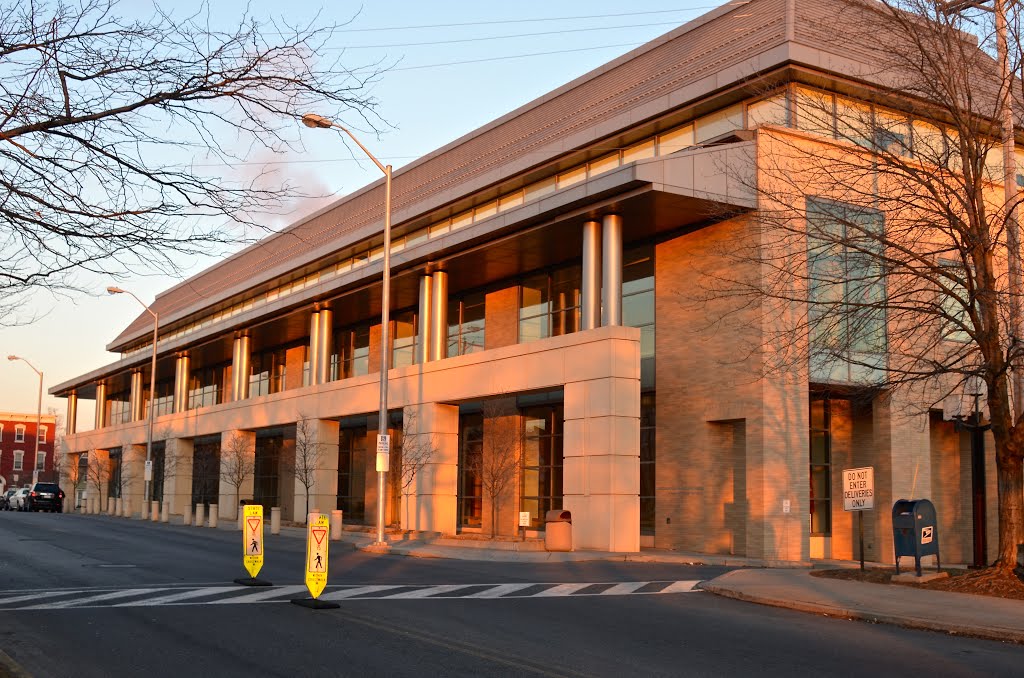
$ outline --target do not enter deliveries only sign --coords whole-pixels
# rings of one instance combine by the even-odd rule
[[[873,466],[851,469],[844,469],[842,473],[844,510],[851,511],[873,510],[874,496],[874,487]]]

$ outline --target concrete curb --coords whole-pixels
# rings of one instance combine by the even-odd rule
[[[805,601],[790,600],[748,593],[716,584],[712,581],[703,582],[697,587],[710,593],[724,597],[763,605],[789,609],[797,611],[872,623],[878,623],[898,626],[910,629],[925,630],[997,641],[1024,644],[1024,632],[1016,629],[939,622],[934,620],[915,617],[893,615]]]
[[[32,678],[31,674],[29,673],[7,654],[0,649],[0,678]]]

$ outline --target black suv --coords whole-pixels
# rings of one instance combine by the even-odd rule
[[[63,509],[63,501],[65,494],[56,483],[40,482],[36,482],[32,487],[25,499],[25,510],[31,512],[42,510],[54,511],[61,513]]]

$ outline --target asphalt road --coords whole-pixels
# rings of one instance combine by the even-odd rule
[[[267,535],[265,568],[259,575],[274,582],[273,588],[237,587],[231,580],[243,576],[240,533],[79,515],[0,513],[0,649],[28,674],[36,676],[415,676],[690,676],[815,675],[840,676],[1020,676],[1024,670],[1024,647],[826,618],[723,599],[693,588],[693,583],[719,575],[725,568],[606,562],[542,564],[478,562],[369,555],[332,545],[328,587],[322,597],[335,599],[340,609],[313,611],[287,602],[301,596],[305,545],[296,537]]]

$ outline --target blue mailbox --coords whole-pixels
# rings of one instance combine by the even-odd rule
[[[912,500],[901,499],[896,501],[892,509],[892,523],[896,568],[897,575],[899,572],[900,556],[911,556],[915,558],[916,572],[917,576],[921,576],[921,557],[935,554],[937,571],[940,567],[939,554],[939,542],[937,526],[937,515],[934,505],[928,499]]]

